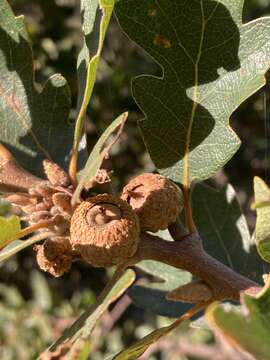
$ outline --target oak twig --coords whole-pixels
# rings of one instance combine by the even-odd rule
[[[186,229],[182,224],[180,221],[176,221],[176,222],[170,225],[169,225],[168,229],[171,236],[174,240],[175,241],[180,241],[184,239],[184,237],[188,236],[189,234],[189,233]]]
[[[190,233],[192,233],[196,231],[196,227],[194,221],[192,212],[191,199],[191,195],[190,184],[186,185],[183,185],[182,190],[183,190],[184,204],[185,220],[186,226]]]
[[[0,143],[0,191],[3,192],[15,192],[13,191],[28,192],[29,188],[40,184],[43,180],[33,175],[21,167],[11,153]]]
[[[49,220],[44,220],[32,225],[22,229],[18,232],[14,234],[3,242],[1,243],[0,250],[11,243],[12,242],[16,240],[18,240],[40,229],[46,228],[50,225],[54,223],[53,222]]]
[[[212,300],[230,300],[239,301],[241,291],[245,291],[251,294],[256,293],[260,289],[258,284],[239,274],[209,255],[203,248],[201,239],[197,233],[182,237],[183,233],[177,231],[177,227],[174,227],[174,231],[170,231],[176,241],[166,241],[157,236],[151,235],[147,233],[142,233],[140,243],[137,252],[128,262],[128,266],[134,265],[140,261],[145,260],[153,260],[161,262],[189,272],[206,283],[212,292],[213,296]]]

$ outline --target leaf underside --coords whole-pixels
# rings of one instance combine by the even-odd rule
[[[141,270],[153,276],[157,279],[146,285],[134,285],[127,291],[130,297],[136,306],[143,308],[153,313],[168,317],[176,318],[180,316],[190,309],[191,305],[185,303],[170,301],[166,299],[167,293],[182,285],[186,284],[192,280],[192,274],[165,264],[154,261],[144,261],[139,263],[136,267]]]
[[[229,125],[229,119],[233,111],[246,99],[264,85],[265,81],[264,75],[270,65],[270,18],[265,17],[243,25],[241,20],[243,0],[192,0],[186,1],[148,0],[144,1],[130,0],[118,0],[116,7],[116,13],[121,26],[128,36],[149,53],[162,69],[162,76],[141,75],[133,80],[132,87],[135,100],[146,116],[139,124],[151,157],[159,171],[173,180],[188,185],[193,179],[206,179],[227,163],[240,146],[240,140]]]
[[[37,175],[42,173],[41,159],[50,158],[62,166],[65,164],[72,142],[73,127],[68,122],[68,116],[70,108],[70,91],[66,81],[60,74],[52,75],[45,84],[42,91],[38,91],[34,79],[32,52],[25,26],[23,17],[15,17],[7,1],[0,0],[0,98],[0,139],[12,152],[26,169]]]
[[[237,272],[257,282],[262,282],[262,276],[269,268],[268,264],[262,261],[256,250],[256,245],[253,237],[251,237],[246,219],[243,214],[234,189],[230,184],[218,191],[209,186],[202,183],[196,184],[192,193],[192,205],[195,223],[199,233],[203,241],[203,245],[206,251],[215,258]]]

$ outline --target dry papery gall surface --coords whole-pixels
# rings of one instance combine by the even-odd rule
[[[122,263],[136,252],[139,241],[140,229],[139,221],[136,214],[128,203],[114,196],[107,194],[102,194],[88,199],[80,204],[73,213],[71,220],[70,234],[72,247],[81,254],[82,258],[93,266],[98,267],[108,267]]]
[[[183,198],[181,190],[172,182],[163,176],[158,174],[146,173],[134,178],[124,187],[121,198],[129,203],[138,216],[140,221],[141,230],[146,231],[156,232],[159,230],[167,229],[169,225],[176,221],[183,206]]]
[[[70,270],[72,263],[72,259],[73,255],[71,247],[69,240],[69,237],[56,237],[47,240],[41,245],[35,245],[34,249],[37,253],[36,259],[39,266],[43,271],[48,272],[55,277],[59,277]]]

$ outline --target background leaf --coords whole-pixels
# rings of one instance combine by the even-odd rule
[[[252,297],[245,294],[242,299],[243,305],[241,311],[236,311],[228,306],[223,306],[215,304],[210,307],[206,315],[210,325],[215,329],[217,329],[222,332],[227,340],[233,344],[240,346],[245,350],[254,355],[257,360],[269,360],[270,346],[269,340],[270,332],[270,280],[268,283],[265,287],[256,297]]]
[[[157,314],[168,317],[178,317],[187,311],[192,305],[179,302],[170,301],[166,299],[167,292],[172,290],[191,281],[193,276],[189,273],[164,264],[153,261],[144,261],[135,266],[138,268],[149,274],[153,275],[158,280],[155,280],[149,284],[143,285],[133,285],[128,291],[128,293],[135,305]]]
[[[1,249],[4,245],[5,246],[6,241],[17,234],[21,230],[20,219],[18,216],[12,215],[14,216],[12,216],[8,218],[0,217],[0,247]]]
[[[64,164],[70,149],[72,138],[73,128],[68,123],[67,119],[70,108],[70,91],[66,81],[61,75],[57,74],[49,78],[41,92],[38,91],[33,79],[33,62],[31,49],[26,31],[23,17],[15,17],[6,0],[0,0],[0,45],[0,61],[1,65],[0,74],[0,139],[19,160],[20,164],[36,175],[43,174],[41,160],[45,158],[51,158],[60,165]]]
[[[262,18],[244,25],[242,23],[242,0],[203,0],[177,1],[155,0],[142,1],[138,4],[138,0],[118,0],[116,8],[117,16],[121,26],[128,36],[152,56],[162,69],[162,77],[145,75],[134,78],[132,87],[135,100],[145,115],[145,119],[139,123],[148,149],[152,159],[160,172],[178,182],[186,184],[195,179],[205,179],[211,176],[229,160],[238,149],[240,141],[229,125],[229,118],[234,110],[246,99],[265,84],[264,74],[270,66],[270,18]]]
[[[207,252],[218,260],[241,274],[250,278],[255,281],[262,282],[262,276],[267,270],[268,265],[261,260],[257,253],[254,239],[251,237],[246,219],[242,212],[233,187],[229,183],[223,190],[218,191],[202,183],[196,184],[192,193],[192,205],[194,218],[197,228],[202,239],[204,248]]]
[[[41,271],[34,270],[31,275],[30,279],[33,296],[34,300],[38,307],[44,311],[48,311],[52,309],[53,307],[53,301],[51,292],[49,286],[43,273],[39,272]]]
[[[143,308],[149,311],[163,316],[175,318],[180,316],[188,310],[192,306],[188,304],[166,300],[167,293],[172,290],[191,281],[193,276],[187,272],[159,262],[153,261],[142,261],[136,265],[136,268],[143,271],[148,274],[154,276],[154,280],[145,284],[135,284],[128,290],[128,294],[136,306]],[[157,235],[168,241],[173,241],[168,231],[167,230],[157,232]]]
[[[191,310],[179,318],[169,325],[155,330],[144,337],[138,341],[134,344],[128,347],[113,357],[112,356],[112,360],[129,360],[138,359],[152,344],[156,342],[162,337],[168,334],[186,320],[190,318],[202,310],[206,306],[202,303],[200,304],[194,305]]]
[[[78,339],[80,336],[85,337],[89,337],[98,320],[102,315],[108,308],[110,304],[117,300],[132,283],[135,279],[135,274],[133,270],[129,269],[122,276],[112,287],[108,292],[104,294],[101,298],[87,309],[75,322],[72,326],[64,331],[63,335],[50,346],[49,350],[53,351],[62,343],[68,339]]]
[[[110,360],[134,360],[139,358],[149,347],[150,346],[156,342],[162,337],[166,335],[174,328],[172,325],[163,327],[156,330],[155,330],[143,338],[138,341],[134,344],[121,351],[121,352],[111,358]]]
[[[265,261],[270,262],[270,202],[270,190],[263,180],[255,176],[254,181],[255,205],[257,213],[256,228],[255,232],[257,248],[260,255]]]

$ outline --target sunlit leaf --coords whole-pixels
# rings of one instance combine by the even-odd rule
[[[257,247],[258,251],[260,255],[265,261],[270,262],[270,190],[263,180],[255,176],[254,181],[255,206],[257,213],[257,217],[255,234]]]
[[[79,84],[78,105],[78,113],[75,130],[74,137],[73,152],[77,152],[81,138],[86,111],[92,94],[96,78],[97,70],[106,33],[110,20],[114,6],[115,0],[81,0],[81,11],[83,40],[83,46],[79,54],[77,62]]]
[[[145,1],[131,0],[118,0],[116,7],[117,17],[124,31],[156,61],[162,70],[162,76],[141,75],[133,80],[132,89],[135,99],[146,117],[139,124],[152,159],[159,170],[172,179],[187,186],[193,179],[206,179],[227,163],[239,147],[241,141],[229,125],[229,119],[233,111],[245,100],[265,84],[265,73],[270,65],[270,18],[261,18],[246,24],[242,25],[242,14],[243,0],[195,0],[183,1],[149,0]]]
[[[14,215],[8,218],[0,217],[0,248],[2,248],[9,239],[13,237],[18,233],[20,232],[21,228],[20,221],[20,217]]]
[[[0,251],[0,262],[6,260],[17,253],[30,246],[48,237],[48,233],[42,233],[44,234],[39,234],[30,238],[26,240],[16,240],[11,243],[5,247]]]
[[[128,113],[123,113],[114,120],[103,133],[100,137],[94,148],[91,153],[84,168],[79,175],[79,182],[75,192],[72,199],[73,203],[75,203],[79,201],[80,194],[83,189],[88,187],[88,186],[94,178],[101,166],[103,161],[107,154],[107,151],[104,151],[104,147],[111,135],[118,127],[123,126],[127,119]],[[113,143],[113,141],[110,142]]]
[[[241,347],[246,351],[254,355],[257,360],[268,360],[270,357],[270,344],[269,340],[270,334],[270,280],[261,292],[254,297],[245,294],[242,298],[243,305],[241,311],[237,311],[229,305],[219,305],[215,304],[210,307],[206,315],[210,326],[222,332],[227,340],[233,344]]]

